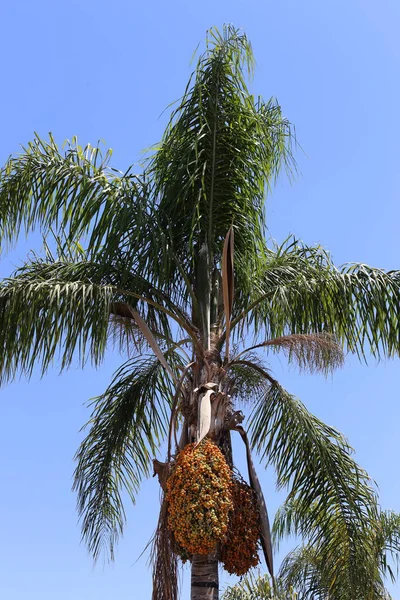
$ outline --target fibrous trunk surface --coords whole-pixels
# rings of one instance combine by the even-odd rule
[[[191,575],[191,600],[218,600],[219,596],[218,563],[216,552],[211,553],[213,554],[205,555],[193,555]]]

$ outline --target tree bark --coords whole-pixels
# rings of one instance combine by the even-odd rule
[[[216,551],[208,555],[193,555],[192,561],[191,578],[191,600],[218,600],[219,595],[218,561]]]

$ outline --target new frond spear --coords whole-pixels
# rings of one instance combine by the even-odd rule
[[[4,382],[21,373],[29,377],[35,364],[45,373],[58,355],[64,370],[75,359],[100,365],[108,343],[116,340],[127,357],[105,393],[93,401],[87,436],[78,451],[75,481],[83,537],[95,559],[107,549],[111,557],[126,522],[121,492],[126,491],[134,503],[142,478],[151,475],[152,460],[163,440],[168,442],[167,462],[153,461],[164,493],[154,544],[153,600],[175,600],[178,592],[177,568],[180,560],[192,561],[191,600],[218,599],[218,563],[224,544],[229,544],[231,522],[238,490],[245,490],[249,519],[258,513],[258,524],[247,547],[244,537],[240,557],[229,551],[225,567],[243,573],[243,558],[255,537],[261,544],[268,569],[273,576],[273,556],[266,505],[251,457],[252,450],[276,470],[278,486],[287,490],[282,533],[296,531],[328,567],[329,596],[336,599],[345,584],[353,600],[361,588],[372,599],[377,568],[379,520],[376,497],[366,473],[351,459],[351,448],[340,434],[317,419],[273,378],[265,359],[269,352],[282,351],[301,368],[326,373],[343,363],[343,348],[364,357],[367,351],[378,357],[400,354],[400,272],[386,272],[360,264],[337,268],[325,251],[289,239],[280,247],[268,247],[265,237],[264,197],[282,168],[293,169],[291,128],[276,100],[255,99],[246,85],[253,66],[251,47],[245,34],[230,27],[208,31],[206,47],[157,149],[139,175],[131,168],[123,174],[109,167],[110,152],[103,157],[99,148],[81,148],[75,140],[61,153],[52,137],[46,142],[38,136],[17,156],[11,157],[0,173],[0,230],[2,246],[14,243],[20,233],[39,226],[48,242],[55,235],[58,252],[33,259],[0,284],[0,378]],[[250,488],[233,471],[231,436],[244,440]],[[236,402],[248,403],[250,416],[245,429]],[[176,484],[188,498],[186,505],[179,504]],[[247,350],[243,342],[250,333],[255,339]]]

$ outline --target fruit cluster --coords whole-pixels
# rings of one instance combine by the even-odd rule
[[[220,552],[220,560],[225,568],[230,574],[243,575],[252,567],[256,566],[260,561],[258,556],[260,529],[259,514],[256,497],[254,491],[243,481],[234,478],[232,493],[233,505],[233,510],[230,515],[230,521],[227,535]]]
[[[229,514],[233,508],[232,499],[232,473],[222,453],[217,446],[208,439],[204,439],[199,445],[189,444],[178,454],[174,468],[167,482],[168,526],[174,535],[176,542],[191,554],[208,554],[214,550],[217,544],[225,539],[229,522]]]

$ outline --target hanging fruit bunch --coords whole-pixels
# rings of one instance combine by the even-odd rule
[[[232,473],[222,453],[216,445],[208,439],[204,439],[199,445],[189,444],[178,454],[172,473],[167,482],[168,526],[174,535],[176,542],[190,554],[208,554],[213,551],[218,543],[224,540],[228,529],[229,519],[229,514],[232,509]]]
[[[260,528],[260,523],[259,512],[255,492],[242,480],[235,478],[233,481],[232,496],[233,502],[233,509],[230,515],[230,521],[227,535],[220,552],[220,560],[225,568],[230,574],[243,575],[251,568],[257,565],[260,561],[258,553],[259,548]]]

